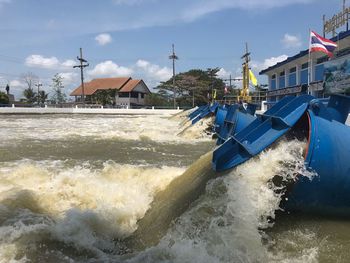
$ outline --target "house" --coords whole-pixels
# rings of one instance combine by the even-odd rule
[[[267,98],[268,104],[273,104],[281,99],[285,96],[298,96],[302,94],[310,94],[316,97],[326,97],[330,94],[335,93],[348,93],[350,89],[350,30],[341,33],[330,39],[338,44],[338,46],[334,53],[334,56],[330,59],[325,54],[320,52],[309,55],[308,49],[300,51],[299,53],[284,60],[268,68],[261,71],[259,75],[265,75],[268,77],[269,89],[267,93]]]
[[[84,83],[84,90],[85,102],[91,104],[112,104],[112,105],[124,107],[141,106],[145,105],[145,96],[151,93],[149,89],[143,80],[135,80],[130,77],[117,77],[115,78],[100,78],[94,79],[89,82]],[[81,85],[73,91],[69,96],[74,96],[76,102],[82,102],[82,89]]]

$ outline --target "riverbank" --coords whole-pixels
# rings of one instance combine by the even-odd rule
[[[47,107],[43,108],[36,108],[14,107],[0,107],[0,114],[104,114],[127,115],[164,115],[168,116],[176,114],[182,111],[181,109],[154,109],[156,108],[148,109],[131,109],[99,108],[77,108],[79,107],[71,108],[51,108]]]

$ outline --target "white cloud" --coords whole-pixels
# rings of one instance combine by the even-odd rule
[[[73,60],[66,60],[60,64],[64,67],[70,68],[73,68],[74,65],[77,65],[77,62]]]
[[[117,64],[110,60],[99,63],[93,69],[88,71],[88,74],[92,77],[106,76],[111,77],[126,76],[130,76],[133,72],[134,71],[130,68],[117,65]]]
[[[73,60],[66,60],[62,62],[56,57],[55,56],[49,57],[45,57],[41,55],[38,55],[34,54],[36,55],[31,55],[26,58],[25,61],[25,65],[29,67],[40,68],[62,70],[72,69],[72,67],[77,63]]]
[[[11,80],[9,84],[11,90],[12,87],[19,88],[26,88],[27,86],[24,82],[17,80]]]
[[[161,81],[165,81],[171,78],[172,76],[172,71],[170,68],[166,67],[160,67],[159,65],[153,64],[145,60],[144,60],[141,59],[136,62],[136,66],[144,72],[148,78],[159,83]]]
[[[281,41],[281,42],[285,48],[297,48],[301,47],[302,43],[299,36],[289,35],[291,34],[286,33]]]
[[[50,69],[55,68],[59,65],[59,60],[55,57],[53,57],[47,58],[40,55],[31,55],[26,58],[25,63],[27,66],[32,67],[46,68]]]
[[[76,84],[79,80],[79,74],[74,72],[65,72],[63,73],[59,73],[59,75],[63,78],[63,82],[64,86],[72,84]]]
[[[256,61],[252,61],[250,65],[251,65],[251,68],[257,71],[260,71],[268,68],[278,63],[287,59],[288,57],[288,56],[284,54],[277,57],[273,57],[265,59],[263,62]]]
[[[231,73],[230,71],[226,71],[224,68],[220,68],[220,69],[217,73],[217,77],[222,79],[226,79],[230,77]]]
[[[103,46],[112,42],[112,38],[110,34],[104,33],[100,34],[95,37],[95,39],[99,45]]]

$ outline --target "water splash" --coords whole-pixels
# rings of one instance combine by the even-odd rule
[[[201,129],[193,130],[190,135],[182,137],[177,136],[178,132],[178,120],[165,118],[164,116],[129,116],[125,117],[121,116],[96,116],[92,117],[87,115],[71,116],[70,117],[58,115],[38,116],[34,115],[29,117],[28,116],[4,117],[0,118],[0,127],[2,127],[2,131],[0,135],[0,145],[7,145],[17,143],[19,146],[22,141],[61,140],[85,138],[92,141],[97,140],[109,139],[126,140],[153,140],[159,142],[165,142],[178,143],[180,142],[193,143],[197,141],[206,141],[210,140],[210,136],[205,136]]]
[[[105,256],[105,251],[112,251],[116,250],[114,239],[127,236],[137,228],[137,220],[144,216],[155,194],[165,188],[173,178],[182,173],[183,168],[165,167],[160,168],[138,167],[127,165],[119,165],[113,162],[106,162],[102,170],[89,169],[85,163],[84,167],[76,166],[72,168],[60,167],[63,163],[58,162],[43,167],[39,164],[32,164],[28,163],[22,163],[17,167],[5,167],[0,170],[0,206],[1,210],[0,245],[1,257],[9,259],[9,255],[3,255],[12,246],[17,246],[16,255],[24,253],[22,257],[29,256],[23,251],[19,251],[18,247],[31,247],[35,252],[40,243],[45,243],[45,239],[61,243],[65,246],[71,246],[78,250],[86,250],[95,255]]]
[[[293,180],[300,174],[306,172],[303,165],[304,161],[302,154],[304,143],[295,141],[289,142],[280,142],[276,148],[268,150],[235,169],[227,175],[213,180],[207,186],[206,193],[199,198],[185,214],[178,218],[171,229],[158,245],[142,252],[130,261],[135,262],[144,260],[148,261],[193,262],[266,262],[273,259],[273,255],[269,252],[268,248],[264,243],[264,229],[272,226],[276,211],[279,207],[282,197],[281,186],[275,186],[271,180],[276,176],[281,176],[285,181]]]

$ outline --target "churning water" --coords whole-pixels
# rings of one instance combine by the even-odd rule
[[[350,224],[346,221],[293,215],[276,216],[283,193],[283,187],[274,185],[272,179],[278,175],[286,181],[293,181],[298,174],[313,177],[304,170],[302,154],[304,143],[295,141],[281,141],[278,145],[226,174],[219,176],[210,171],[210,152],[215,144],[205,131],[209,121],[201,122],[181,134],[181,117],[169,119],[159,116],[130,116],[40,115],[15,116],[1,116],[0,124],[0,262],[328,262],[345,262],[349,255]]]

